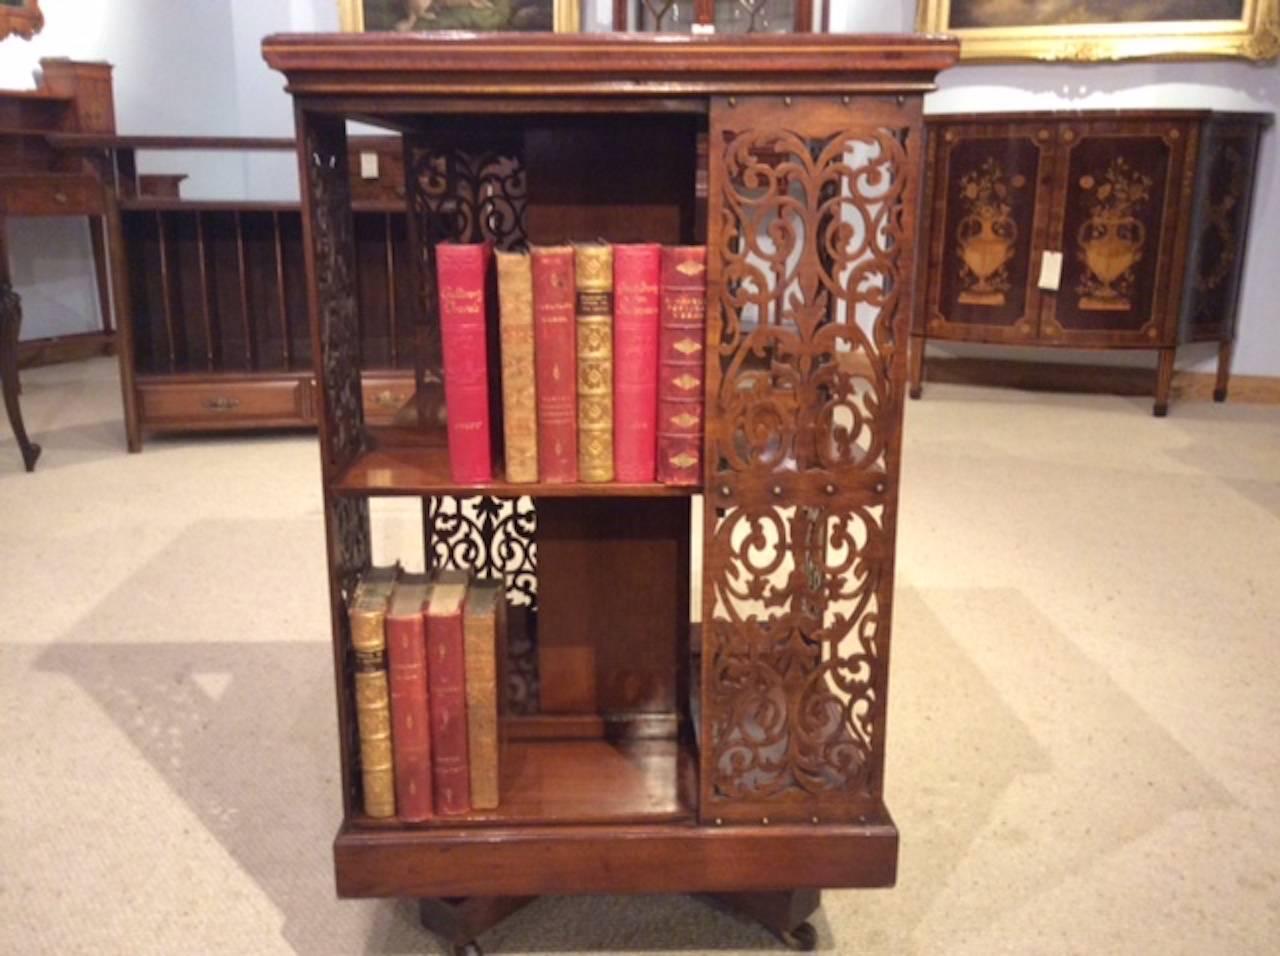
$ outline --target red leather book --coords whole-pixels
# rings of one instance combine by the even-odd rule
[[[443,243],[436,246],[436,262],[444,372],[444,387],[450,469],[452,480],[462,483],[485,483],[492,479],[490,396],[488,378],[486,281],[491,256],[488,244],[459,244]]]
[[[463,607],[466,593],[465,577],[446,572],[440,575],[433,587],[427,611],[426,635],[428,658],[429,705],[435,810],[439,814],[463,814],[470,810],[468,739],[465,692]]]
[[[424,576],[406,575],[395,587],[385,620],[397,816],[406,821],[422,821],[432,816],[433,810],[428,691],[424,613],[432,588]]]
[[[613,409],[614,418],[613,443],[615,480],[621,482],[654,482],[656,474],[656,435],[661,246],[655,244],[614,245],[614,307],[613,350],[614,384]]]
[[[539,478],[545,482],[574,482],[578,480],[575,295],[574,254],[571,246],[532,247],[533,300],[537,405]]]
[[[657,443],[657,480],[665,484],[697,485],[702,479],[706,303],[706,251],[704,246],[678,246],[662,248]]]

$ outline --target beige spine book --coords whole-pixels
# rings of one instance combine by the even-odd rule
[[[386,656],[385,617],[398,569],[377,568],[366,574],[357,586],[349,611],[352,647],[354,652],[354,686],[360,762],[365,814],[374,818],[390,818],[396,814],[389,687]]]
[[[500,328],[505,474],[507,482],[528,483],[538,481],[537,410],[531,256],[527,253],[496,251],[500,312]]]
[[[613,276],[613,248],[607,243],[575,245],[577,361],[579,480],[586,482],[609,482],[614,478],[612,433],[613,421],[612,399],[613,383],[612,360]]]
[[[479,581],[472,584],[467,598],[464,623],[465,649],[465,672],[470,770],[471,805],[475,810],[496,809],[499,804],[500,774],[500,724],[499,701],[501,695],[499,657],[503,643],[501,638],[505,625],[505,598],[503,586],[498,581]]]

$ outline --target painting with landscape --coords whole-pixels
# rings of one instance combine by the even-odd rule
[[[491,32],[496,31],[538,32],[567,29],[565,0],[341,0],[343,29],[350,31],[391,31],[396,32],[451,31]]]

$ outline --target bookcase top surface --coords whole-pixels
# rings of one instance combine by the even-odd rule
[[[870,83],[888,91],[932,90],[934,74],[956,62],[960,46],[955,38],[912,34],[868,35],[848,34],[720,35],[702,36],[614,33],[578,34],[472,33],[285,34],[265,37],[262,55],[271,67],[286,73],[294,95],[349,95],[454,91],[496,95],[535,95],[550,92],[613,96],[653,94],[703,95],[773,86],[790,89],[865,89]]]

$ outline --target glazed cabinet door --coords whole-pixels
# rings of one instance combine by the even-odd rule
[[[707,425],[704,518],[700,816],[705,823],[825,823],[874,818],[882,809],[882,770],[895,525],[921,138],[920,103],[887,97],[762,96],[713,99],[709,140]]]
[[[937,124],[931,127],[928,164],[931,180],[929,243],[924,327],[929,336],[996,342],[1024,342],[1033,339],[1038,329],[1041,297],[1035,270],[1047,225],[1052,176],[1052,132],[1045,123],[998,122],[994,123]]]
[[[1196,137],[1196,125],[1186,120],[1109,119],[1063,121],[1058,126],[1058,178],[1060,189],[1050,230],[1050,249],[1062,251],[1063,263],[1057,291],[1045,297],[1040,338],[1049,345],[1154,347],[1172,343],[1180,294],[1173,280],[1182,270],[1174,260],[1186,248],[1180,234],[1186,227],[1186,216],[1179,213],[1189,205],[1193,182],[1188,160],[1188,142]]]

